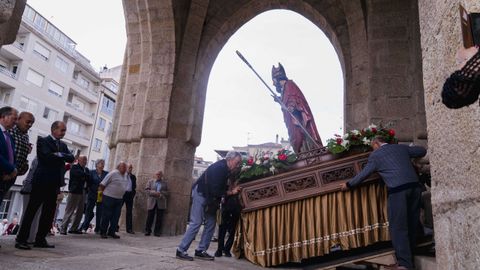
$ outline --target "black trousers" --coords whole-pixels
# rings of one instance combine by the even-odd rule
[[[133,216],[132,211],[133,213],[133,205],[135,194],[135,192],[125,192],[124,196],[123,197],[123,201],[125,205],[126,209],[126,220],[125,218],[126,224],[126,232],[133,231],[133,221],[132,223]]]
[[[161,225],[164,209],[158,209],[158,208],[157,204],[153,209],[149,210],[148,211],[147,218],[146,222],[145,233],[151,233],[152,231],[152,225],[155,218],[154,235],[160,235],[161,231]],[[155,215],[156,216],[156,220],[155,217]]]
[[[52,227],[52,223],[55,215],[56,208],[57,192],[57,187],[47,187],[37,188],[34,186],[31,193],[29,202],[26,208],[21,226],[16,238],[17,242],[26,242],[29,236],[30,232],[31,225],[35,215],[40,206],[43,205],[42,211],[40,216],[39,225],[35,241],[38,242],[43,242],[47,240],[45,238]]]
[[[227,209],[222,209],[222,220],[219,226],[218,247],[217,251],[229,252],[233,245],[236,227],[240,216],[240,209]],[[225,243],[225,238],[227,231],[229,234],[227,241]]]
[[[89,197],[88,196],[85,210],[85,214],[84,221],[81,227],[82,230],[88,230],[90,223],[95,215],[96,221],[95,232],[99,232],[100,230],[101,223],[102,209],[102,204],[96,202],[97,198],[95,197]],[[96,206],[96,213],[93,211]]]
[[[413,251],[416,245],[416,232],[419,220],[421,200],[421,191],[420,187],[416,187],[388,195],[388,214],[390,234],[398,264],[412,270],[414,268],[413,257]]]

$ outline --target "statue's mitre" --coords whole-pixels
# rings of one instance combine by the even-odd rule
[[[272,68],[272,79],[283,80],[288,80],[287,76],[286,75],[285,71],[281,63],[278,63],[278,68],[273,65]]]

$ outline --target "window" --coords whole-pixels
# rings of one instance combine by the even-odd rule
[[[72,133],[79,134],[81,126],[80,123],[72,119],[69,119],[67,123],[67,128],[68,132]]]
[[[50,81],[49,88],[48,87],[48,92],[56,96],[61,97],[63,94],[64,87],[52,81]]]
[[[105,130],[106,122],[106,120],[100,117],[99,120],[98,124],[97,129],[103,131]]]
[[[27,73],[26,80],[31,83],[39,87],[42,87],[44,78],[44,76],[37,72],[32,70],[33,69],[29,69]]]
[[[28,19],[28,20],[33,22],[34,20],[35,15],[35,11],[30,7],[27,5],[26,7],[25,5],[25,10],[23,16],[24,17]]]
[[[24,96],[21,96],[20,101],[20,108],[21,108],[26,111],[33,113],[31,114],[35,114],[37,113],[38,103]]]
[[[89,82],[89,81],[84,78],[80,76],[79,75],[78,80],[79,85],[86,89],[88,89],[90,83]]]
[[[115,101],[112,99],[106,96],[104,96],[102,102],[102,106],[101,111],[111,116],[113,116],[115,108]]]
[[[53,122],[54,121],[56,121],[58,113],[58,111],[56,111],[50,108],[46,107],[45,107],[43,115],[44,118],[49,120]]]
[[[93,146],[93,150],[99,152],[100,152],[102,144],[102,140],[101,140],[97,138],[95,138],[95,141]]]
[[[56,68],[64,73],[66,73],[69,65],[67,61],[58,56],[57,57],[55,62],[55,66]]]
[[[39,43],[37,41],[34,46],[34,53],[35,53],[41,58],[46,61],[47,61],[50,56],[50,50],[49,50],[45,47]]]
[[[108,82],[106,85],[108,89],[110,89],[112,92],[117,93],[118,93],[118,85],[113,82]]]
[[[107,132],[108,135],[110,135],[112,131],[112,122],[109,122]]]
[[[104,145],[104,149],[102,158],[106,161],[105,167],[107,167],[107,162],[109,159],[110,154],[110,150],[108,146],[108,143],[105,143]]]
[[[41,30],[44,30],[46,26],[47,21],[41,16],[37,13],[34,19],[34,23],[37,28]]]
[[[4,104],[8,104],[10,103],[10,99],[11,95],[10,92],[8,92],[4,94],[2,100]]]

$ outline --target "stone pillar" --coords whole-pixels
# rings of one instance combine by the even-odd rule
[[[369,120],[373,123],[393,124],[400,141],[412,142],[426,129],[423,110],[423,100],[423,92],[421,66],[421,54],[420,47],[417,0],[394,0],[390,1],[368,1],[368,13],[367,17],[369,64],[370,75],[369,112]]]
[[[425,89],[425,102],[428,130],[428,141],[431,167],[432,171],[432,201],[434,218],[437,262],[438,269],[450,269],[455,270],[480,268],[480,192],[480,108],[477,103],[465,108],[454,110],[446,108],[442,103],[440,94],[443,84],[448,76],[456,69],[455,56],[457,50],[463,45],[458,7],[460,2],[470,12],[480,12],[480,2],[476,0],[465,0],[461,1],[451,0],[439,1],[419,0],[419,11],[422,53],[423,59],[423,81]]]
[[[11,0],[9,1],[0,1],[0,46],[10,44],[14,42],[20,25],[23,12],[26,4],[26,0]]]
[[[174,77],[176,54],[173,8],[170,1],[147,0],[149,1],[125,0],[123,2],[126,13],[127,34],[128,38],[121,81],[121,88],[118,101],[111,145],[112,149],[111,162],[112,166],[123,160],[133,164],[134,172],[137,176],[137,194],[134,204],[134,230],[143,231],[146,218],[146,195],[144,189],[147,181],[153,178],[156,171],[162,170],[167,178],[170,191],[169,205],[164,217],[163,228],[163,233],[171,235],[182,233],[186,226],[191,180],[191,172],[195,147],[186,141],[185,131],[181,132],[174,132],[179,129],[186,129],[175,119],[183,117],[171,109],[170,104],[182,104],[174,98],[185,100],[185,96],[173,97]],[[181,108],[187,108],[183,115],[190,115],[188,101]]]

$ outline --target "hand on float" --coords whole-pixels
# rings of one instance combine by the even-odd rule
[[[340,184],[340,187],[341,191],[347,191],[349,189],[347,185],[347,183],[344,183]]]

